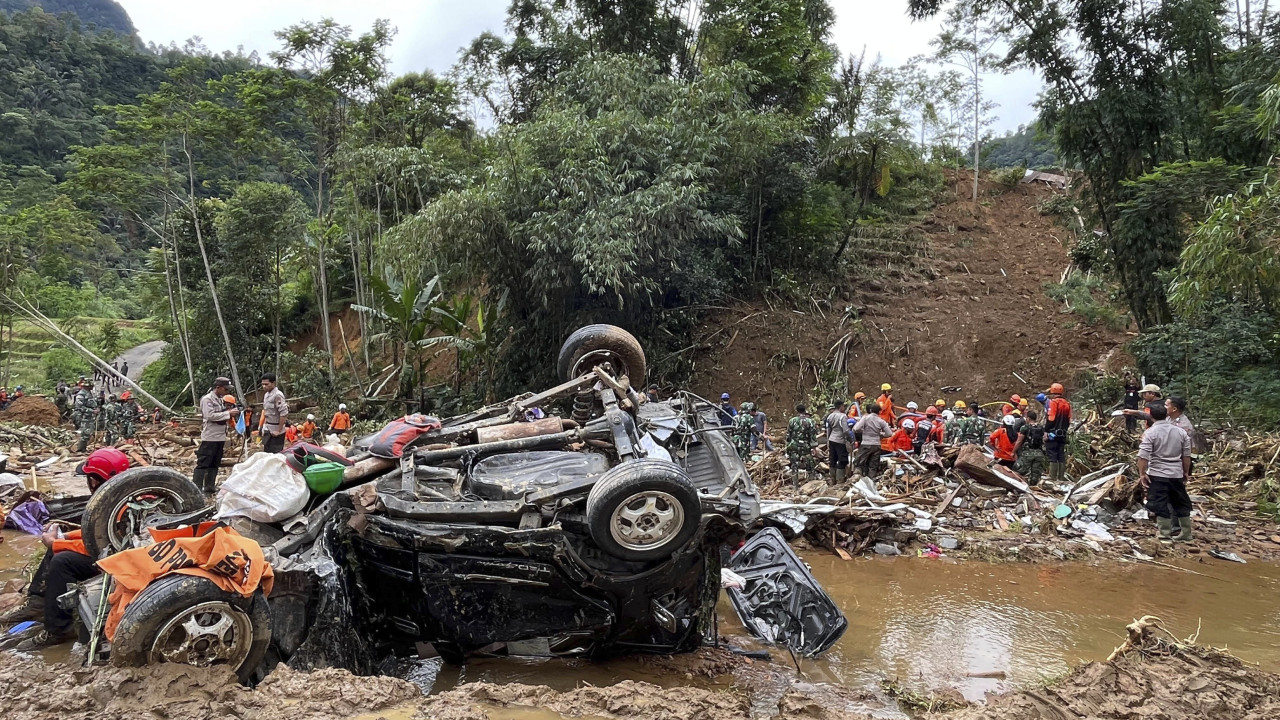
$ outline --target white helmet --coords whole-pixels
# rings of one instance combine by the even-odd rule
[[[317,418],[312,414],[308,414],[306,419],[309,421],[313,421]]]
[[[918,404],[913,401],[907,403],[907,409],[913,411],[918,410]]]
[[[903,420],[902,427],[905,429],[913,429],[916,427],[916,423],[912,419],[908,418],[908,419]]]
[[[1012,426],[1016,424],[1016,419],[1014,415],[1010,414],[1003,415],[1002,423],[1007,426]]]
[[[340,403],[339,408],[339,410],[346,410],[348,406],[344,403]]]
[[[947,409],[943,411],[942,416],[945,420],[949,421],[954,419],[954,413],[951,409]]]

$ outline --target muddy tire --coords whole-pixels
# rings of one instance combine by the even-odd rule
[[[645,355],[637,339],[627,331],[613,325],[595,324],[582,327],[571,334],[562,346],[558,357],[557,370],[558,376],[564,381],[572,380],[590,371],[596,365],[606,361],[611,363],[614,377],[627,376],[633,388],[642,391],[647,365]]]
[[[647,458],[627,462],[610,469],[592,488],[587,498],[586,513],[589,532],[596,545],[609,554],[622,559],[640,561],[660,560],[668,557],[687,543],[697,530],[701,517],[701,507],[697,490],[682,468],[667,461]]]
[[[248,682],[266,654],[271,636],[269,605],[260,591],[247,598],[235,593],[228,593],[206,578],[181,574],[172,574],[158,579],[142,591],[128,606],[117,628],[111,651],[111,663],[118,666],[138,666],[168,662],[203,667],[225,665],[235,673],[241,682]]]
[[[91,558],[100,558],[103,550],[113,553],[128,548],[130,540],[148,516],[161,513],[176,514],[191,512],[205,506],[208,502],[200,489],[186,476],[169,468],[139,467],[127,470],[105,482],[89,499],[82,516],[81,523],[86,550]]]

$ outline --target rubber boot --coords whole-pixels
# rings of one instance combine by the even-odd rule
[[[1190,517],[1180,517],[1177,519],[1180,532],[1172,539],[1176,542],[1189,542],[1193,539],[1192,530],[1192,521]]]
[[[846,471],[844,468],[836,468],[834,472],[834,486],[840,486],[844,482]]]
[[[1172,518],[1161,517],[1157,517],[1156,520],[1158,531],[1158,540],[1163,543],[1170,543],[1172,540],[1173,522]]]

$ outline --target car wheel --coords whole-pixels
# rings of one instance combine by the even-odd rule
[[[265,655],[271,637],[269,605],[259,591],[248,597],[224,591],[207,578],[174,573],[158,579],[142,591],[127,607],[117,628],[111,648],[111,662],[118,666],[137,666],[162,663],[175,663],[203,667],[225,665],[235,673],[241,682],[247,682]]]
[[[610,469],[593,487],[588,495],[586,514],[589,532],[596,544],[607,553],[626,560],[650,561],[668,557],[687,542],[697,529],[701,516],[701,507],[697,490],[681,467],[668,461],[646,458],[627,462]]]
[[[207,503],[206,498],[191,480],[173,469],[154,467],[140,467],[127,470],[105,482],[89,499],[83,513],[81,523],[86,550],[91,558],[100,558],[103,550],[113,553],[129,548],[132,538],[140,532],[146,519],[155,514],[181,514],[199,509]]]
[[[644,382],[646,370],[646,358],[638,340],[630,333],[616,326],[604,324],[595,324],[582,327],[571,334],[562,346],[558,357],[557,370],[559,377],[565,381],[574,379],[592,370],[594,366],[606,362],[610,363],[615,377],[625,375],[629,378],[632,387],[640,389]]]

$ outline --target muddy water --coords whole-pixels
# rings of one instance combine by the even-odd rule
[[[973,701],[987,693],[1022,686],[1064,673],[1071,665],[1104,658],[1123,641],[1123,626],[1144,614],[1157,615],[1181,638],[1200,630],[1200,641],[1227,649],[1269,671],[1280,670],[1280,567],[1259,564],[1189,563],[1187,567],[1215,577],[1204,577],[1143,565],[1052,565],[965,563],[914,558],[860,558],[848,562],[821,553],[806,556],[819,580],[847,615],[851,625],[841,641],[821,659],[801,662],[802,682],[829,683],[863,691],[877,692],[886,677],[918,690],[956,689]],[[582,661],[494,659],[472,661],[462,668],[441,667],[438,661],[427,661],[407,669],[407,677],[433,692],[473,681],[539,683],[565,691],[584,684],[607,685],[629,678],[666,686],[695,684],[729,686],[731,677],[713,681],[663,671],[635,658],[593,664]],[[752,645],[726,601],[721,607],[721,631],[732,643]],[[789,666],[789,656],[774,650],[775,664]]]
[[[920,688],[955,688],[974,701],[986,692],[1026,684],[1065,672],[1070,665],[1104,658],[1123,641],[1123,626],[1144,614],[1158,615],[1179,638],[1193,634],[1199,625],[1201,642],[1226,649],[1266,670],[1280,671],[1280,566],[1190,563],[1187,567],[1215,577],[1201,577],[1145,565],[1045,565],[964,563],[913,558],[862,558],[847,562],[830,556],[811,555],[806,558],[829,593],[846,614],[851,624],[843,639],[822,659],[801,664],[809,679],[865,688],[886,677]]]

